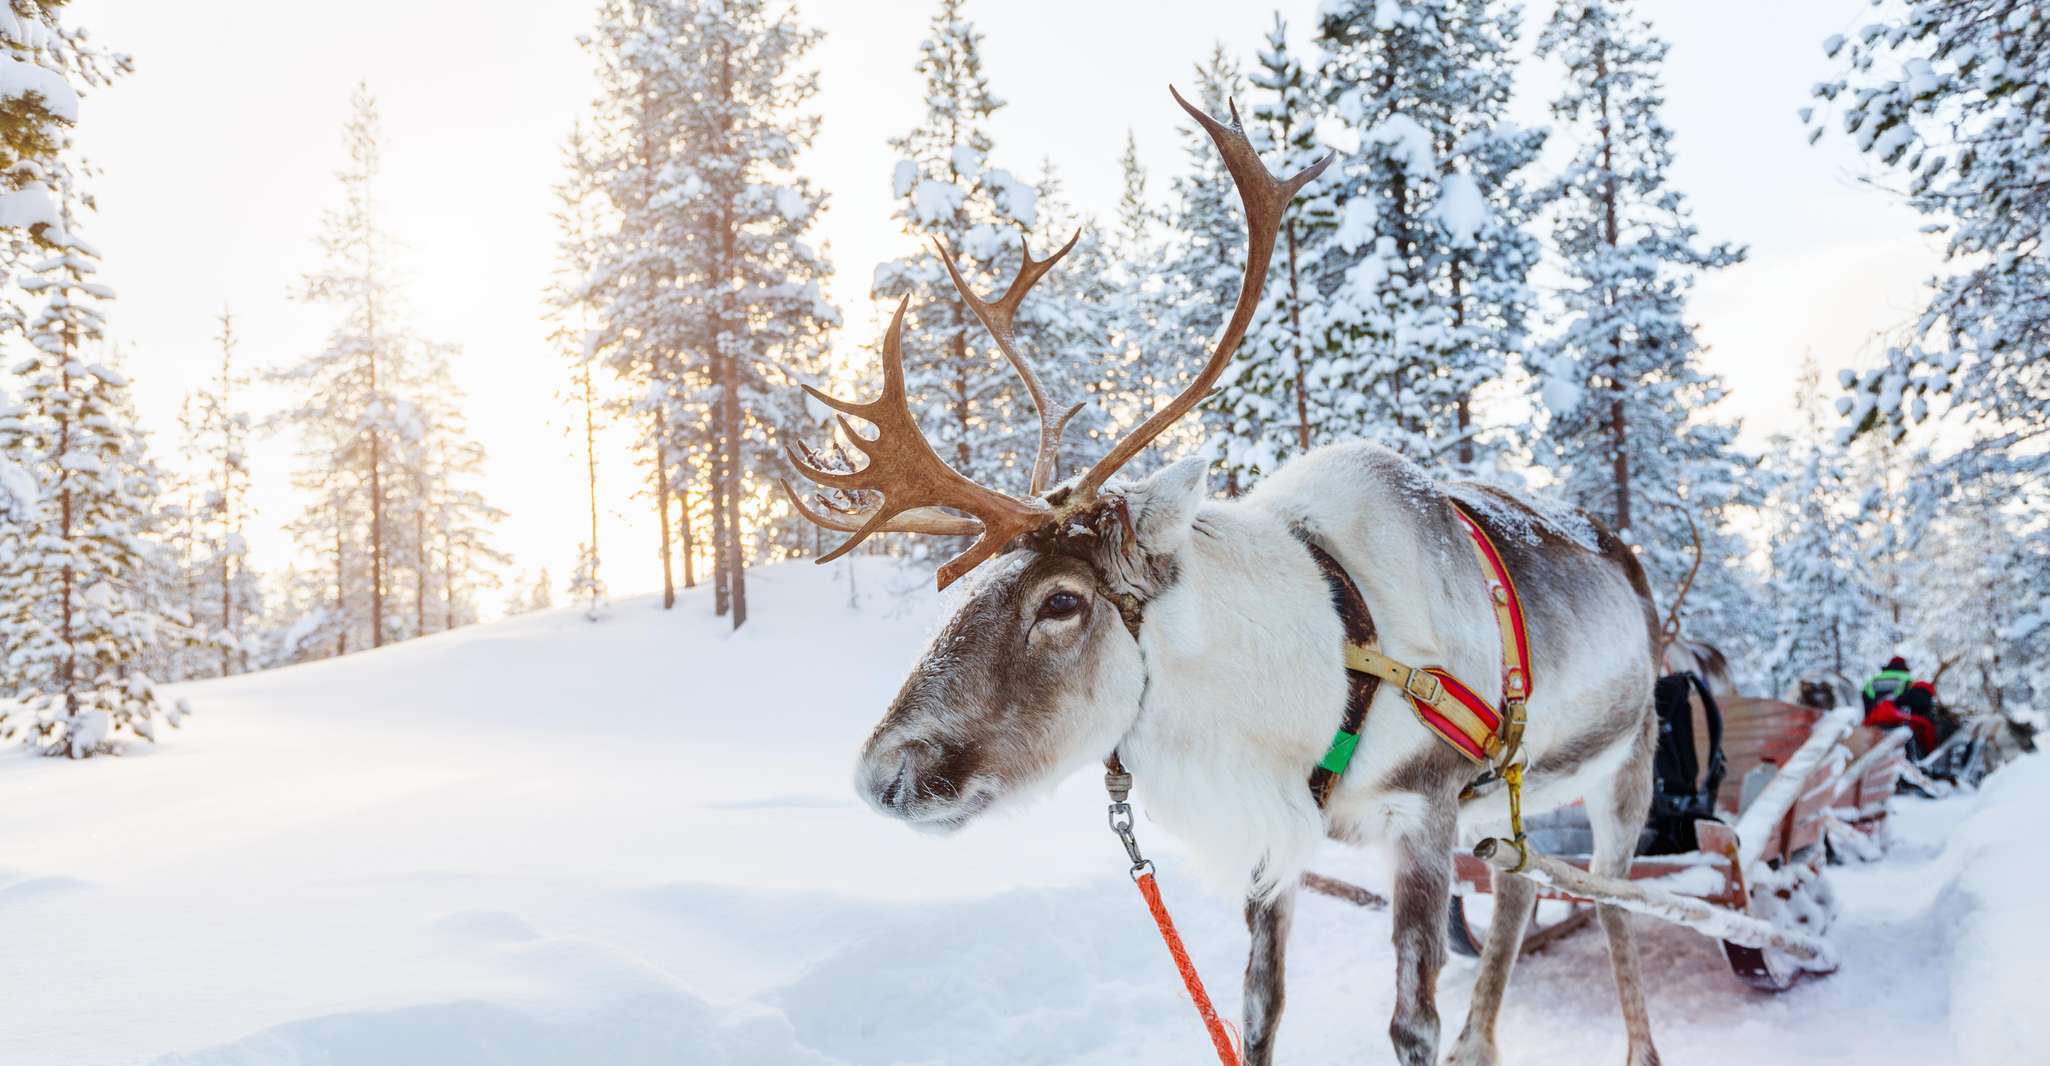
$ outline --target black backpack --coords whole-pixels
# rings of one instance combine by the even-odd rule
[[[1658,743],[1654,758],[1654,792],[1647,826],[1640,839],[1639,854],[1654,855],[1675,854],[1699,850],[1694,823],[1699,819],[1714,819],[1716,796],[1727,768],[1722,747],[1722,721],[1718,704],[1698,675],[1690,671],[1661,678],[1655,683],[1655,707],[1658,717]],[[1702,759],[1696,749],[1690,693],[1698,693],[1707,724],[1709,750],[1706,754],[1706,775],[1702,774]]]

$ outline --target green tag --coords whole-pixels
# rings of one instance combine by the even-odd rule
[[[1342,775],[1349,765],[1359,741],[1359,735],[1341,729],[1336,732],[1333,741],[1319,765],[1335,775]]]

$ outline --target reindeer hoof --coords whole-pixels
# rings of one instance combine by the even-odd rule
[[[1473,1040],[1463,1036],[1443,1061],[1443,1066],[1499,1066],[1500,1059],[1497,1048],[1492,1041]]]

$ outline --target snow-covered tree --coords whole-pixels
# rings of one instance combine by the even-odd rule
[[[189,397],[193,410],[191,449],[204,468],[193,477],[201,489],[196,517],[205,527],[198,540],[204,551],[193,560],[192,603],[187,606],[197,624],[205,625],[207,641],[216,649],[219,675],[225,676],[250,666],[249,639],[261,611],[260,576],[250,567],[245,529],[250,478],[247,447],[252,428],[249,416],[239,405],[239,397],[248,380],[235,363],[237,341],[232,314],[224,310],[218,320],[219,362],[212,380]]]
[[[334,577],[328,625],[335,634],[338,655],[357,642],[374,646],[428,631],[437,611],[444,628],[474,615],[474,608],[459,608],[461,590],[493,580],[487,571],[497,558],[482,535],[496,515],[473,486],[484,455],[462,428],[461,397],[448,366],[452,349],[409,333],[395,273],[396,242],[384,228],[376,199],[383,147],[376,105],[367,88],[359,85],[343,132],[349,163],[339,173],[343,206],[326,214],[320,243],[325,263],[304,279],[303,299],[336,307],[341,317],[324,348],[273,377],[297,398],[278,418],[296,433],[304,462],[294,481],[310,497],[306,511],[288,526],[306,552],[328,557]]]
[[[97,254],[79,237],[71,203],[65,203],[56,234],[44,231],[46,243],[62,242],[21,285],[43,303],[26,327],[33,355],[16,369],[21,381],[20,400],[0,422],[0,453],[9,456],[40,485],[38,506],[26,521],[6,527],[7,544],[0,546],[0,693],[0,736],[25,738],[46,754],[79,757],[119,751],[123,738],[156,739],[158,721],[178,725],[184,709],[161,704],[143,666],[161,618],[146,602],[150,546],[143,537],[154,506],[155,488],[125,396],[127,381],[118,371],[90,359],[89,350],[105,336],[99,304],[112,294],[96,280]]]
[[[1930,218],[1930,230],[1946,234],[1950,270],[1933,281],[1930,301],[1881,366],[1844,379],[1851,392],[1839,402],[1854,432],[1882,426],[1895,435],[1929,415],[1929,397],[1945,397],[1969,414],[2050,433],[2050,251],[2043,236],[2050,225],[2050,182],[2044,174],[2050,154],[2050,5],[2012,0],[1872,0],[1872,20],[1850,37],[1832,36],[1823,47],[1846,67],[1839,77],[1816,85],[1815,96],[1838,106],[1842,133],[1901,185],[1910,206]],[[1805,111],[1818,137],[1827,129],[1831,108]]]
[[[1323,298],[1318,289],[1319,257],[1330,249],[1329,237],[1336,216],[1332,183],[1318,182],[1305,189],[1288,207],[1281,225],[1261,309],[1220,387],[1213,447],[1224,459],[1227,489],[1234,493],[1285,460],[1327,440],[1315,415],[1334,399],[1312,381],[1326,339],[1313,333],[1313,322]],[[1255,89],[1248,133],[1276,173],[1296,173],[1312,165],[1324,154],[1316,136],[1316,123],[1323,110],[1323,88],[1289,50],[1286,25],[1278,12],[1249,81]]]
[[[1858,554],[1860,512],[1865,496],[1853,479],[1849,457],[1812,413],[1803,433],[1776,435],[1769,453],[1779,478],[1767,507],[1773,641],[1768,663],[1770,692],[1783,693],[1798,680],[1830,673],[1852,679],[1863,674],[1877,648],[1874,642],[1876,601],[1866,584],[1867,573]],[[1816,372],[1812,361],[1804,366],[1797,388],[1803,400],[1815,404]]]
[[[570,584],[571,597],[582,602],[588,618],[595,621],[605,611],[606,595],[600,567],[597,432],[604,407],[598,396],[596,336],[593,326],[593,300],[582,271],[595,252],[593,243],[601,232],[600,195],[592,186],[589,152],[581,126],[574,129],[564,149],[565,175],[556,187],[557,205],[555,216],[561,235],[556,274],[548,294],[553,326],[550,338],[564,356],[571,370],[570,386],[561,396],[581,413],[575,430],[580,432],[585,462],[589,534],[581,546]]]
[[[1499,443],[1484,435],[1475,410],[1476,392],[1516,361],[1525,346],[1529,271],[1537,258],[1537,244],[1523,229],[1530,200],[1520,175],[1542,144],[1542,135],[1507,122],[1520,11],[1492,0],[1354,0],[1323,5],[1320,28],[1327,107],[1361,142],[1325,176],[1338,210],[1333,245],[1317,262],[1321,300],[1314,329],[1323,338],[1317,371],[1332,406],[1317,421],[1330,437],[1374,436],[1412,456],[1481,471],[1492,470]]]
[[[822,294],[831,266],[810,241],[826,195],[799,171],[800,156],[816,136],[818,118],[806,110],[817,90],[817,77],[804,63],[819,34],[798,24],[794,11],[759,0],[679,0],[666,12],[676,23],[669,41],[675,94],[667,103],[677,140],[666,174],[676,193],[669,203],[671,238],[680,250],[668,299],[690,310],[682,354],[705,383],[710,419],[671,427],[710,457],[716,581],[736,629],[747,621],[745,574],[749,554],[764,547],[758,535],[773,497],[768,486],[782,464],[780,446],[804,417],[794,383],[818,380],[825,369],[826,339],[840,317]]]
[[[1560,0],[1539,40],[1539,54],[1563,61],[1568,83],[1552,109],[1573,155],[1549,196],[1555,201],[1554,243],[1566,280],[1556,295],[1562,326],[1541,351],[1542,397],[1551,414],[1545,448],[1567,495],[1599,515],[1639,547],[1657,595],[1671,596],[1692,562],[1691,537],[1682,509],[1700,526],[1707,561],[1686,602],[1690,634],[1734,645],[1757,628],[1743,562],[1749,550],[1732,528],[1733,509],[1758,503],[1761,484],[1749,461],[1734,451],[1735,427],[1701,414],[1724,395],[1720,379],[1707,370],[1685,309],[1689,291],[1699,273],[1740,261],[1741,248],[1700,246],[1682,194],[1670,185],[1671,132],[1660,117],[1664,102],[1659,70],[1669,47],[1623,3],[1612,0]]]
[[[128,56],[99,49],[84,30],[63,23],[64,0],[13,0],[0,8],[0,63],[5,63],[5,76],[0,78],[0,278],[15,278],[29,257],[65,250],[64,203],[68,198],[88,208],[92,201],[75,180],[81,167],[71,154],[82,94],[132,69]],[[0,328],[21,328],[26,316],[14,288],[0,281]]]
[[[889,144],[897,156],[891,178],[898,222],[917,246],[908,254],[877,266],[871,295],[890,303],[910,299],[903,336],[908,391],[920,424],[942,458],[969,477],[985,483],[1024,486],[1028,480],[1036,446],[1037,423],[1017,379],[968,308],[958,298],[931,241],[937,239],[953,252],[967,282],[984,298],[1004,290],[1016,270],[1020,230],[1036,236],[1034,252],[1043,259],[1069,236],[1038,233],[1039,207],[1035,186],[996,164],[989,120],[1004,104],[990,88],[982,66],[981,35],[963,14],[963,0],[941,0],[916,65],[924,83],[924,114],[915,127]],[[1080,397],[1054,397],[1056,404],[1079,402]]]

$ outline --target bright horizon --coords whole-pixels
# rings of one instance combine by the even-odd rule
[[[233,306],[246,370],[283,365],[322,345],[333,313],[288,297],[315,262],[320,212],[335,203],[348,95],[360,79],[377,95],[385,124],[384,225],[404,243],[409,322],[422,336],[462,346],[454,367],[475,435],[491,454],[484,491],[510,515],[496,532],[514,583],[545,565],[560,597],[585,527],[583,470],[563,361],[548,343],[542,294],[554,265],[553,184],[560,178],[559,145],[594,93],[588,59],[574,40],[595,16],[594,0],[563,0],[514,6],[462,0],[425,4],[375,0],[342,10],[233,1],[212,19],[141,0],[77,0],[72,18],[105,44],[136,56],[136,74],[85,99],[80,141],[103,173],[91,182],[101,208],[82,231],[105,255],[103,276],[119,295],[107,312],[160,461],[175,462],[177,403],[213,369],[215,316]],[[1795,421],[1791,390],[1802,358],[1811,353],[1826,374],[1869,357],[1872,335],[1905,322],[1936,259],[1905,207],[1852,181],[1861,167],[1839,137],[1810,148],[1797,115],[1810,84],[1830,71],[1819,42],[1855,26],[1866,2],[1698,5],[1663,0],[1638,5],[1670,42],[1667,119],[1677,136],[1676,185],[1690,197],[1704,240],[1749,244],[1751,260],[1702,282],[1690,311],[1752,448]],[[1105,218],[1118,196],[1117,154],[1130,127],[1160,202],[1182,157],[1166,83],[1189,84],[1193,65],[1219,37],[1246,63],[1271,21],[1269,10],[1225,3],[1026,6],[971,3],[993,89],[1010,104],[995,119],[996,163],[1032,177],[1052,159],[1078,209]],[[827,33],[812,59],[823,86],[814,106],[825,121],[808,170],[834,194],[818,236],[838,267],[830,291],[847,322],[833,345],[842,360],[859,360],[878,327],[866,289],[874,264],[915,247],[891,220],[889,139],[917,120],[919,79],[912,67],[932,0],[800,6],[802,19]],[[605,575],[615,597],[658,585],[654,524],[618,432],[600,454]],[[253,450],[252,549],[257,566],[274,573],[293,557],[282,527],[298,509],[288,443],[261,437]],[[1555,75],[1532,63],[1521,80],[1517,119],[1544,124]],[[1312,3],[1285,3],[1293,42],[1308,58]],[[268,415],[280,398],[259,388],[249,413]],[[1774,35],[1756,34],[1750,10],[1777,20]]]

